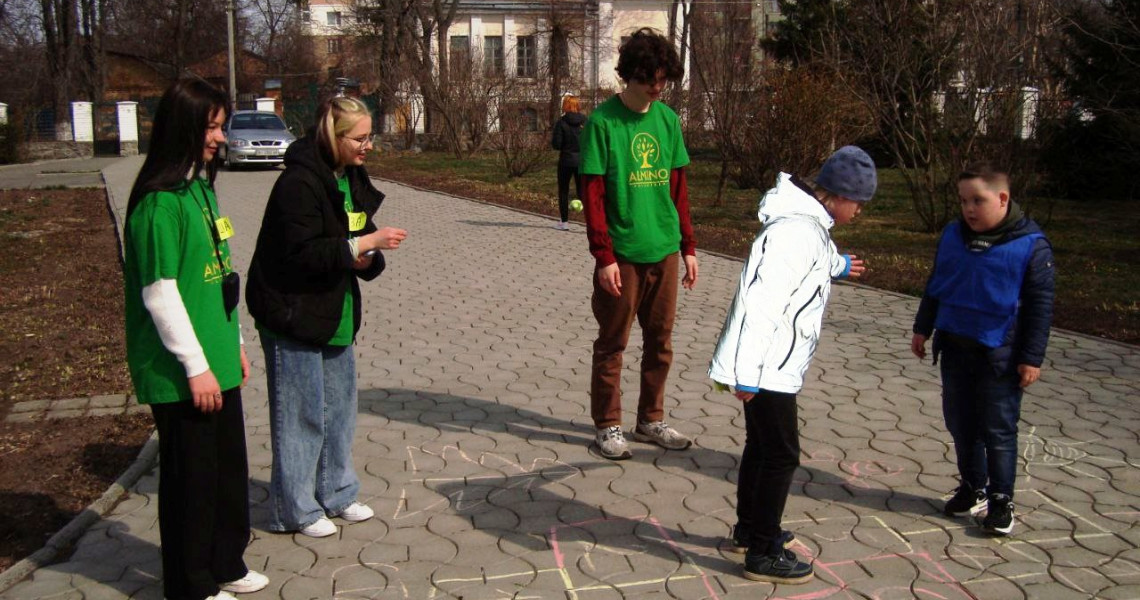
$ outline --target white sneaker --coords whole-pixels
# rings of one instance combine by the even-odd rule
[[[343,519],[350,522],[359,522],[367,520],[373,517],[375,513],[372,508],[358,502],[354,502],[345,508],[339,516]]]
[[[319,538],[330,536],[336,534],[338,529],[334,523],[326,517],[322,516],[318,520],[307,526],[299,530],[299,533],[310,537]]]
[[[237,598],[230,594],[224,591],[219,591],[216,595],[210,596],[205,599],[207,600],[237,600]]]
[[[598,429],[596,435],[596,442],[599,448],[600,454],[604,457],[611,460],[623,460],[631,458],[632,454],[625,439],[624,434],[620,426],[613,426],[606,428]]]
[[[683,450],[689,448],[692,443],[690,439],[663,421],[656,421],[648,423],[639,422],[633,431],[633,436],[636,441],[654,443],[664,448],[672,450]]]
[[[240,579],[225,584],[221,587],[224,592],[243,593],[251,593],[259,591],[267,587],[269,583],[269,578],[263,574],[250,569],[245,576]]]

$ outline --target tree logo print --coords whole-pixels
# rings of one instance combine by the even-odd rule
[[[656,162],[660,155],[659,145],[656,139],[651,135],[647,133],[638,133],[634,138],[631,145],[632,154],[635,160],[641,163],[639,168],[644,169],[649,169],[653,167],[651,161]]]

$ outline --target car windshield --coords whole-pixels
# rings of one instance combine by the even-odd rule
[[[238,129],[283,130],[287,128],[280,118],[273,114],[237,114],[233,116],[229,129]]]

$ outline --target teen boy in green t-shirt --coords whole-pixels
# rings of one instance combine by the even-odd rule
[[[637,422],[632,432],[634,439],[678,450],[689,448],[692,441],[663,421],[664,387],[672,359],[671,333],[675,319],[679,249],[685,265],[684,287],[691,290],[697,279],[696,243],[690,220],[684,167],[689,163],[677,115],[658,99],[667,81],[679,81],[685,72],[675,49],[665,37],[646,27],[634,33],[620,48],[617,72],[627,87],[594,109],[581,135],[581,171],[589,247],[596,260],[592,308],[600,330],[594,345],[591,381],[591,412],[597,430],[596,441],[602,456],[615,461],[632,457],[621,428],[620,379],[623,355],[635,316],[642,327],[644,340]]]

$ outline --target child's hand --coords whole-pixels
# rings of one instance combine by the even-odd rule
[[[692,290],[696,283],[698,276],[698,264],[696,256],[692,255],[685,255],[683,258],[686,271],[682,281],[682,285],[685,289]]]
[[[865,261],[862,259],[857,259],[857,255],[851,254],[849,256],[851,263],[849,272],[847,276],[848,279],[859,279],[866,271]]]
[[[399,228],[389,227],[383,227],[372,233],[361,237],[359,244],[359,249],[361,254],[371,250],[393,250],[397,249],[402,241],[406,239],[407,235],[407,231]]]
[[[911,343],[911,350],[914,355],[920,359],[924,359],[926,355],[925,345],[927,337],[917,333],[913,335]]]
[[[617,262],[612,264],[599,268],[596,275],[600,286],[603,290],[616,297],[621,297],[621,276]]]
[[[1040,368],[1029,365],[1023,364],[1018,366],[1018,372],[1020,376],[1020,387],[1025,388],[1034,383],[1040,378]]]
[[[741,391],[737,390],[734,394],[736,397],[744,403],[748,403],[750,401],[754,398],[755,394],[751,392]]]

